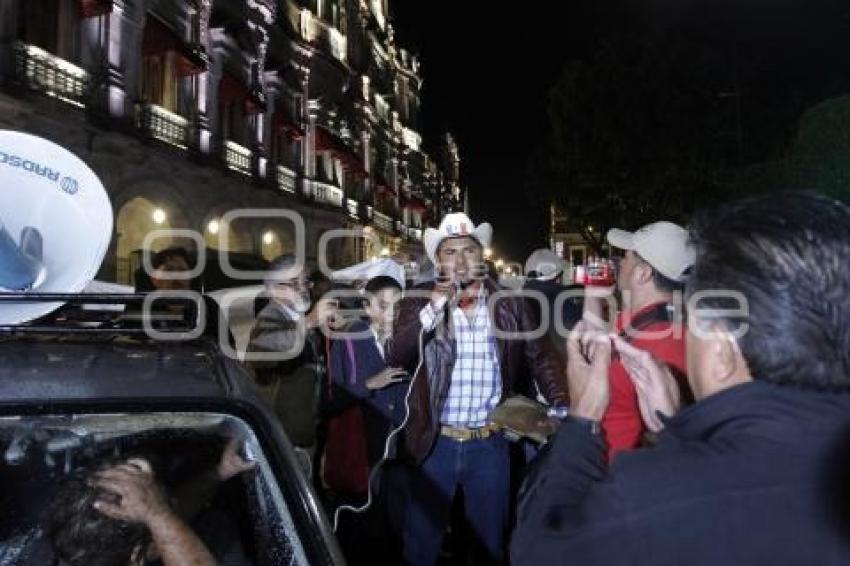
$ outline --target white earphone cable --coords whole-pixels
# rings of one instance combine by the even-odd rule
[[[335,533],[339,526],[339,519],[342,512],[347,511],[356,514],[365,512],[372,505],[372,484],[378,472],[385,462],[389,459],[389,455],[394,438],[404,429],[408,422],[410,417],[410,398],[414,385],[415,381],[424,361],[423,347],[425,331],[424,327],[420,332],[418,341],[419,349],[419,362],[411,378],[404,402],[405,406],[405,415],[402,423],[391,431],[387,438],[381,460],[375,466],[369,473],[367,484],[367,499],[364,505],[359,507],[351,505],[344,505],[337,508],[334,513],[333,527]]]

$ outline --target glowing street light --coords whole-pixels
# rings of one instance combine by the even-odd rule
[[[269,231],[268,231],[264,233],[263,238],[263,243],[266,245],[270,245],[273,243],[275,236],[273,232]]]
[[[167,218],[165,211],[160,208],[156,208],[152,214],[152,218],[153,222],[157,224],[161,224],[165,222]]]
[[[219,221],[214,219],[209,222],[207,226],[207,230],[210,234],[214,235],[218,234],[220,227]]]

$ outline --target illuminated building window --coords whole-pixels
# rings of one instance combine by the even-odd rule
[[[554,252],[558,257],[563,258],[564,256],[564,242],[562,241],[556,241],[554,244]]]

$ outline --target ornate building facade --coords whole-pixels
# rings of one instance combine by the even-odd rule
[[[2,0],[0,8],[0,127],[29,132],[52,140],[76,153],[102,178],[114,206],[115,220],[113,243],[98,277],[128,283],[146,244],[157,249],[176,243],[167,237],[145,241],[152,232],[164,228],[197,230],[208,247],[270,258],[295,248],[293,225],[288,219],[255,215],[223,223],[223,215],[234,209],[289,209],[304,219],[307,258],[315,257],[322,235],[335,228],[360,228],[378,237],[371,242],[355,238],[333,240],[327,250],[332,267],[380,255],[417,256],[423,229],[449,211],[462,208],[465,196],[460,185],[458,147],[447,134],[433,158],[424,151],[417,128],[422,80],[418,60],[396,44],[385,0]]]

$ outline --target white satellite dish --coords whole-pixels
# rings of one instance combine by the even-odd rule
[[[48,293],[79,293],[94,279],[110,243],[113,225],[112,207],[107,194],[97,175],[79,158],[59,145],[36,136],[14,131],[0,130],[0,289],[14,291]],[[16,302],[0,302],[0,325],[19,324],[42,316],[61,306],[61,302]]]

